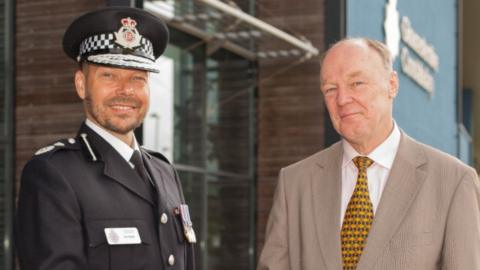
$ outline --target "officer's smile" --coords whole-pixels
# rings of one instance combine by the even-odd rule
[[[119,114],[123,115],[127,114],[129,115],[134,114],[138,112],[142,106],[141,102],[137,100],[133,99],[128,99],[130,100],[114,101],[110,100],[106,105],[114,114]]]
[[[126,112],[127,111],[132,111],[138,109],[139,107],[138,105],[122,104],[111,104],[107,106],[116,111]]]
[[[135,107],[120,105],[114,105],[110,107],[112,108],[112,109],[120,111],[127,111],[134,110],[135,108]]]

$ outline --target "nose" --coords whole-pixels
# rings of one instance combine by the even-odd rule
[[[343,106],[351,102],[352,101],[352,97],[350,92],[347,88],[347,87],[342,86],[344,87],[339,86],[337,90],[337,94],[336,99],[337,105],[342,106]]]
[[[127,80],[123,80],[119,82],[119,85],[116,92],[117,92],[117,95],[123,95],[127,96],[132,95],[135,93],[135,89],[132,83]]]

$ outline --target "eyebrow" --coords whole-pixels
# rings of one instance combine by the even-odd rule
[[[322,87],[326,85],[334,85],[334,83],[326,82],[322,80],[321,81],[320,87]]]
[[[364,74],[363,73],[362,71],[355,71],[355,72],[348,74],[347,77],[350,78],[356,77]]]
[[[360,71],[355,71],[347,75],[348,80],[349,79],[360,76],[364,74],[364,72]],[[322,80],[322,79],[321,77],[321,82],[320,86],[323,86],[329,84],[333,84],[335,83],[331,83],[327,81]]]

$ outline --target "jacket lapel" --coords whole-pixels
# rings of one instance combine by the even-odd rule
[[[154,183],[157,194],[168,194],[164,189],[165,184],[164,180],[166,176],[163,174],[161,170],[157,169],[156,168],[151,156],[144,150],[141,148],[142,157],[144,160],[145,165],[149,175],[153,183]],[[167,205],[165,200],[165,196],[157,196],[159,201],[159,205]]]
[[[341,143],[337,143],[331,147],[318,158],[316,166],[312,171],[311,175],[313,206],[314,211],[317,235],[323,257],[328,269],[342,269],[342,263],[340,241],[340,224],[341,192],[341,175],[342,153]]]
[[[162,205],[178,206],[178,204],[184,202],[182,195],[182,193],[178,191],[181,190],[181,186],[177,184],[178,179],[173,167],[166,158],[164,159],[158,158],[158,156],[154,157],[145,150],[141,148],[142,155],[144,159],[145,165],[154,183],[157,190],[158,194],[169,194],[169,196],[159,196],[159,199],[162,203]]]
[[[85,140],[87,140],[93,153],[99,161],[95,162],[103,162],[104,166],[103,173],[111,179],[151,204],[154,205],[152,194],[149,186],[145,185],[143,181],[140,177],[111,145],[87,126],[83,124],[78,134],[77,138],[84,146],[84,150],[89,157],[90,155],[88,147],[81,135],[82,133],[86,134]]]
[[[421,166],[427,162],[424,154],[415,141],[402,132],[401,141],[390,174],[389,178],[383,192],[366,245],[357,267],[358,270],[369,269],[373,268],[378,258],[387,246],[406,214],[425,178],[426,174]]]

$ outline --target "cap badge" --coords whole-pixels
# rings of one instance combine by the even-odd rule
[[[121,19],[122,26],[120,28],[117,32],[114,32],[115,36],[115,42],[125,48],[132,49],[141,45],[140,41],[142,36],[139,34],[137,29],[136,28],[137,22],[129,17]]]

